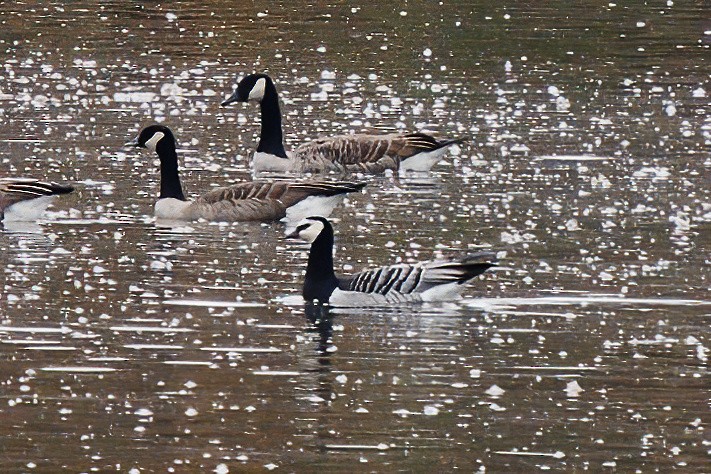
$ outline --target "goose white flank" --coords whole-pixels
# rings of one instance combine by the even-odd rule
[[[33,221],[39,219],[47,208],[58,195],[71,193],[75,189],[71,186],[59,184],[54,182],[45,182],[30,178],[0,178],[0,221]]]

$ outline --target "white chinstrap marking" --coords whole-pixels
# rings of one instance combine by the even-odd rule
[[[322,222],[309,220],[305,220],[298,224],[300,225],[306,223],[310,226],[299,232],[299,237],[309,243],[313,243],[323,230],[324,226]]]
[[[248,96],[248,100],[260,101],[264,98],[266,86],[266,80],[263,78],[259,78],[256,82]]]
[[[146,143],[146,148],[152,152],[155,152],[157,147],[158,142],[166,135],[162,132],[156,132]]]

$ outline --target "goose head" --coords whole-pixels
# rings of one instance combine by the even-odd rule
[[[326,218],[319,216],[312,216],[306,218],[299,222],[293,232],[290,233],[285,237],[290,238],[301,239],[311,244],[324,232],[333,232],[332,226]]]
[[[127,144],[129,146],[145,148],[153,152],[159,152],[159,149],[167,148],[169,147],[175,150],[175,139],[171,130],[165,126],[155,124],[142,129],[137,138],[133,141]]]
[[[231,96],[221,103],[222,107],[235,102],[245,102],[252,101],[261,102],[267,92],[268,88],[274,88],[273,81],[268,75],[261,73],[251,74],[246,76],[238,82],[236,90]]]

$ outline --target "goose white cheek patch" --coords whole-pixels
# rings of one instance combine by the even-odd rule
[[[146,148],[155,153],[158,142],[166,135],[162,132],[156,132],[146,143]]]
[[[250,100],[261,101],[263,98],[265,93],[266,81],[264,78],[259,78],[256,82],[254,86],[250,92],[248,98]]]
[[[324,225],[320,222],[315,222],[307,228],[299,232],[299,237],[304,240],[310,243],[313,243],[324,228]]]

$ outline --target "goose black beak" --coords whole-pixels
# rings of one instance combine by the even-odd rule
[[[124,144],[124,148],[135,148],[142,147],[142,146],[139,142],[138,138],[137,136],[134,140],[127,142]]]
[[[226,106],[235,102],[242,102],[244,101],[240,99],[238,92],[235,92],[235,93],[221,103],[221,106]]]
[[[296,239],[301,240],[299,236],[299,232],[298,229],[294,228],[291,232],[289,232],[284,235],[284,239]]]

